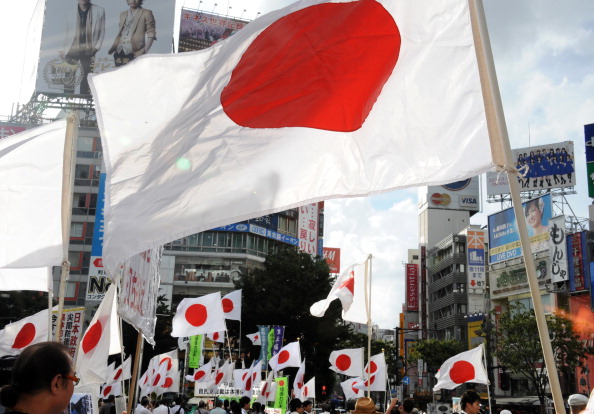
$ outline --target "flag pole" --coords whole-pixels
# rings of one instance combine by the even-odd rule
[[[371,292],[371,261],[373,255],[369,254],[365,264],[365,280],[364,287],[365,301],[367,317],[367,326],[368,342],[367,346],[368,354],[368,363],[367,384],[367,397],[371,396],[370,395],[370,389],[371,383],[370,379],[371,375],[370,369],[371,349],[372,326],[371,315],[370,290]]]
[[[136,349],[134,362],[133,367],[132,377],[130,382],[129,397],[127,407],[127,413],[132,413],[132,405],[135,400],[139,369],[139,364],[142,359],[143,338],[141,332],[138,332]]]
[[[483,353],[483,357],[485,370],[486,372],[488,368],[487,357],[485,348],[485,344],[481,344],[482,349]],[[490,381],[487,385],[487,390],[489,405],[489,412],[492,413],[492,403],[490,391]],[[489,380],[489,376],[487,371],[487,380]]]
[[[494,162],[499,168],[507,173],[513,207],[518,228],[525,266],[544,358],[556,412],[562,414],[566,413],[545,316],[537,278],[535,266],[522,207],[519,185],[517,179],[503,110],[489,38],[482,0],[469,0],[469,8],[482,87],[492,152]]]
[[[59,288],[58,309],[58,316],[56,325],[55,340],[59,341],[61,335],[62,325],[62,319],[64,304],[64,298],[67,280],[69,279],[70,265],[68,254],[70,236],[71,216],[73,191],[73,181],[75,166],[77,141],[78,135],[78,117],[75,112],[70,112],[66,117],[67,121],[67,125],[65,138],[63,164],[62,199],[62,209],[61,213],[62,229],[63,260],[61,266],[61,275]],[[50,319],[52,310],[50,305]]]

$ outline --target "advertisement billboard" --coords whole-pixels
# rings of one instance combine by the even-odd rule
[[[409,311],[419,311],[419,303],[418,299],[419,295],[418,287],[419,269],[419,265],[415,264],[406,264],[406,309]]]
[[[518,176],[518,181],[520,185],[520,191],[528,191],[569,187],[575,186],[576,182],[574,158],[574,148],[572,140],[558,143],[516,149],[512,150],[513,157],[516,162],[516,167],[524,176]],[[487,177],[487,196],[506,194],[510,194],[509,186],[506,173],[488,172]]]
[[[0,139],[12,135],[22,132],[26,130],[26,126],[20,124],[8,123],[0,122]]]
[[[121,0],[97,0],[93,2],[86,0],[53,0],[46,3],[36,87],[36,92],[49,93],[90,95],[87,79],[89,73],[100,73],[122,65],[146,53],[170,53],[172,49],[172,42],[175,8],[175,0],[152,1],[144,7],[135,5],[142,2],[134,2],[134,7]]]
[[[568,255],[568,265],[570,288],[570,292],[577,292],[589,289],[590,287],[590,263],[588,258],[587,245],[587,232],[583,230],[583,232],[567,235],[567,247],[570,252]]]
[[[420,208],[434,208],[456,210],[465,210],[478,212],[480,209],[479,177],[471,177],[473,178],[439,186],[435,186],[421,187],[419,191],[419,198]]]
[[[330,268],[330,273],[340,273],[340,248],[336,248],[324,247],[323,250],[323,257],[327,262]]]
[[[199,50],[207,48],[222,40],[228,38],[246,25],[248,21],[197,11],[181,9],[179,40],[179,52],[183,52]]]
[[[586,161],[587,178],[588,186],[588,196],[594,199],[594,124],[589,124],[584,126],[585,145]]]
[[[489,244],[489,263],[492,264],[522,256],[516,220],[513,209],[510,208],[488,216]],[[522,204],[523,209],[526,219],[526,223],[533,253],[549,250],[549,239],[548,222],[552,215],[551,197],[549,193],[541,197],[530,200]]]
[[[565,215],[560,215],[549,220],[550,238],[549,247],[550,267],[549,271],[551,275],[551,279],[553,283],[563,282],[569,279],[567,255],[567,241],[565,229]]]
[[[91,251],[91,259],[89,267],[89,279],[87,286],[86,300],[90,300],[99,301],[103,300],[111,282],[107,276],[102,264],[102,252],[104,232],[104,216],[105,194],[105,186],[106,174],[101,172],[100,177],[96,208],[95,222],[93,230],[92,246]]]
[[[475,288],[486,288],[485,253],[485,232],[482,230],[468,230],[467,233],[468,275],[468,286]]]
[[[298,232],[299,248],[302,252],[307,253],[315,257],[318,255],[318,240],[319,212],[318,203],[311,203],[299,207]]]

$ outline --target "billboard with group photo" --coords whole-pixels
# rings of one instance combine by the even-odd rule
[[[516,163],[516,167],[522,175],[517,178],[520,185],[520,191],[530,191],[557,188],[571,187],[576,185],[573,141],[567,141],[558,143],[515,149],[511,152]],[[491,196],[511,193],[510,192],[506,173],[487,172],[487,195]]]
[[[489,242],[489,263],[492,264],[519,257],[522,255],[517,224],[513,208],[509,208],[489,216],[488,220]],[[549,193],[541,197],[530,200],[522,204],[524,214],[526,219],[526,223],[533,253],[549,250],[549,233],[548,228],[549,220],[552,216],[552,212],[551,197]]]
[[[90,95],[87,79],[89,73],[100,73],[128,63],[136,58],[148,53],[171,53],[175,8],[175,0],[51,0],[46,3],[36,87],[37,92],[46,93]]]
[[[205,49],[229,37],[245,26],[249,22],[244,20],[199,11],[195,11],[187,9],[182,9],[180,22],[179,45],[179,52],[184,52]]]

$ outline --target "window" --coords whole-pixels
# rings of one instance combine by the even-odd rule
[[[71,237],[77,238],[81,238],[83,237],[84,223],[71,223]]]
[[[69,259],[71,269],[80,269],[81,265],[81,261],[82,257],[81,252],[75,251],[77,252],[69,252],[68,257],[68,261]]]

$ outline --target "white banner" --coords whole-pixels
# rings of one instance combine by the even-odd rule
[[[549,247],[550,267],[549,271],[551,275],[551,279],[553,283],[562,282],[568,280],[567,247],[566,243],[565,220],[564,214],[550,219],[549,222],[549,232],[550,236],[549,241]]]
[[[121,290],[119,298],[119,307],[118,314],[126,321],[131,324],[140,332],[150,344],[154,346],[154,334],[156,319],[156,311],[158,291],[160,282],[159,267],[162,252],[162,248],[156,248],[144,252],[134,256],[120,269],[121,284]]]

